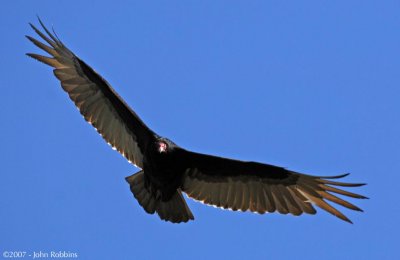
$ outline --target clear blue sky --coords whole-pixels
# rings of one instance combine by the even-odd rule
[[[400,259],[398,247],[400,205],[398,198],[400,167],[400,30],[399,1],[119,1],[6,1],[0,8],[1,55],[0,72],[1,163],[0,168],[0,251],[62,251],[77,252],[79,259],[280,259]],[[365,214],[342,209],[355,224],[347,224],[322,211],[314,216],[291,217],[277,214],[259,215],[218,210],[189,200],[196,221],[186,224],[176,225],[160,221],[157,216],[147,215],[134,199],[124,178],[137,170],[108,146],[82,117],[59,85],[50,68],[26,57],[25,53],[38,51],[23,35],[34,35],[27,22],[37,23],[37,14],[56,31],[65,44],[109,81],[120,94],[152,129],[187,149],[245,160],[253,160],[284,166],[293,170],[319,175],[329,175],[350,172],[347,181],[369,183],[365,187],[352,189],[371,198],[363,201],[351,200],[364,209]]]

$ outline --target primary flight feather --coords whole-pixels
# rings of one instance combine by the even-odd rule
[[[65,46],[54,33],[50,32],[39,19],[44,33],[31,24],[32,29],[46,42],[41,42],[32,37],[26,36],[32,43],[49,54],[50,56],[28,53],[27,55],[54,68],[54,74],[60,81],[62,87],[68,94],[86,120],[93,126],[110,145],[141,170],[126,179],[134,196],[147,213],[153,214],[157,212],[161,219],[176,223],[185,222],[195,219],[182,195],[183,191],[189,197],[207,204],[227,209],[256,212],[261,214],[269,212],[289,213],[297,216],[303,213],[316,214],[315,205],[345,221],[352,223],[346,216],[326,201],[329,201],[353,210],[362,211],[361,209],[347,201],[333,194],[362,199],[367,197],[344,190],[339,187],[357,187],[365,184],[340,182],[336,180],[348,174],[326,177],[321,177],[303,174],[268,164],[235,160],[192,152],[178,146],[168,139],[158,135],[150,129],[113,89],[110,84]]]

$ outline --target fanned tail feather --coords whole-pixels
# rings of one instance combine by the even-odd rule
[[[162,201],[161,198],[157,199],[145,186],[144,176],[144,172],[141,171],[128,177],[126,177],[126,181],[130,184],[130,188],[134,196],[147,213],[152,214],[156,212],[162,220],[169,221],[173,223],[187,222],[187,221],[195,219],[182,195],[181,191],[178,189],[169,201]]]

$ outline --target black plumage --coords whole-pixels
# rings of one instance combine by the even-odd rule
[[[356,211],[362,211],[360,208],[332,194],[334,193],[349,197],[362,199],[367,197],[346,191],[337,187],[357,187],[365,184],[339,182],[335,180],[346,176],[347,174],[328,177],[319,177],[293,172],[281,167],[255,162],[247,162],[191,152],[178,146],[168,139],[155,134],[122,99],[104,79],[73,53],[39,21],[45,32],[44,34],[31,24],[32,29],[49,45],[47,45],[29,36],[26,37],[38,47],[48,53],[50,57],[29,53],[27,55],[54,68],[54,74],[60,81],[62,87],[68,94],[86,120],[95,128],[110,145],[141,170],[137,173],[126,178],[133,194],[145,211],[151,214],[157,212],[161,219],[175,223],[186,222],[194,218],[181,193],[186,193],[189,197],[207,204],[227,209],[256,212],[261,214],[269,212],[289,213],[297,216],[303,213],[315,214],[314,204],[343,220],[350,222],[348,218],[325,201],[327,200]]]

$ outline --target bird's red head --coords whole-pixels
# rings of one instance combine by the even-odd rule
[[[166,142],[162,141],[158,141],[158,151],[159,153],[163,153],[167,152],[168,148],[168,144]]]

